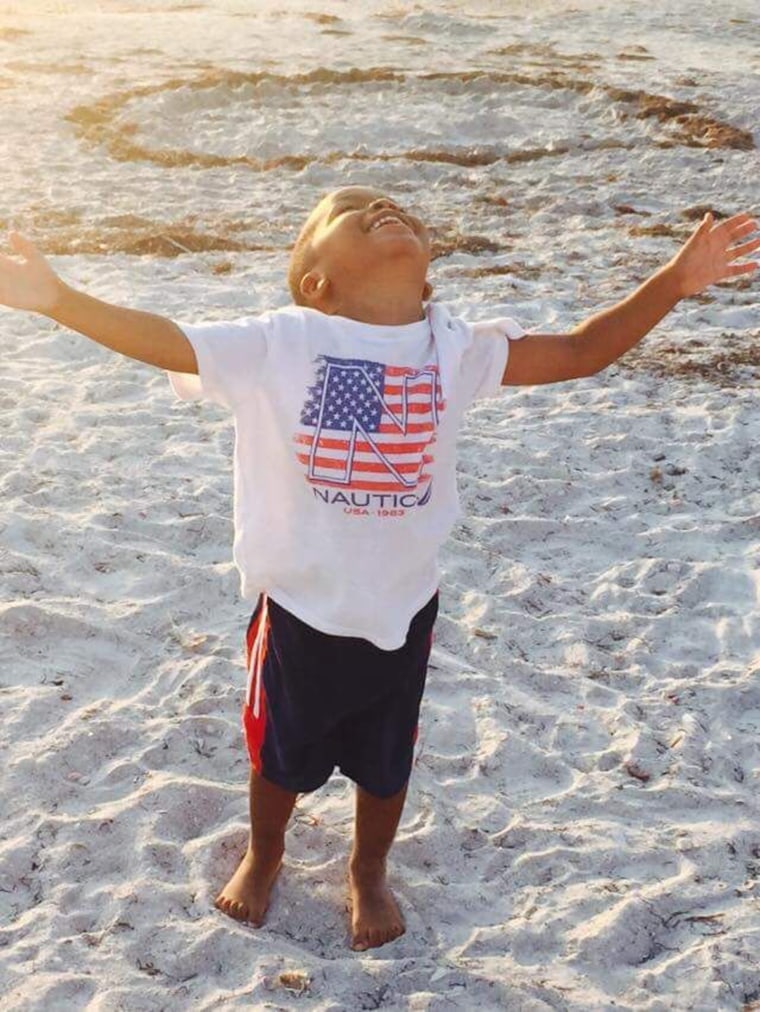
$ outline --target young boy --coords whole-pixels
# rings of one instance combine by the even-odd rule
[[[179,398],[207,397],[233,411],[235,422],[235,560],[240,570],[243,596],[256,602],[246,635],[248,688],[241,718],[250,760],[250,843],[238,869],[216,899],[218,909],[259,926],[283,857],[285,830],[298,793],[313,791],[326,781],[336,765],[356,783],[355,835],[347,874],[353,949],[380,946],[405,932],[403,916],[386,882],[386,861],[404,805],[438,601],[437,551],[459,513],[455,475],[454,443],[463,412],[477,397],[497,394],[500,385],[545,384],[594,375],[628,351],[682,299],[716,282],[756,270],[757,263],[731,264],[760,246],[760,238],[728,248],[758,227],[748,214],[738,214],[714,226],[709,213],[674,257],[627,298],[562,335],[528,334],[508,317],[470,325],[428,298],[429,235],[421,220],[379,190],[349,185],[326,195],[311,212],[292,250],[289,280],[294,305],[228,322],[179,325],[159,315],[115,307],[65,285],[30,239],[11,232],[11,245],[22,261],[0,256],[0,304],[42,313],[116,351],[167,371]]]

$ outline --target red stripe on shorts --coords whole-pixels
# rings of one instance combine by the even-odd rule
[[[264,638],[261,651],[256,669],[253,673],[254,681],[251,704],[244,703],[243,712],[243,729],[250,760],[256,772],[261,774],[261,754],[266,728],[267,702],[263,679],[263,666],[268,648],[269,630],[268,609],[263,634]],[[263,610],[259,614],[248,631],[246,638],[246,671],[250,671],[251,656],[258,633]],[[257,683],[259,683],[259,717],[254,716],[253,702]]]

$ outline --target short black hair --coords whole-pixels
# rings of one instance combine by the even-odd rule
[[[317,222],[316,208],[323,202],[320,200],[307,219],[300,232],[291,250],[288,272],[288,283],[293,300],[296,305],[306,305],[307,303],[300,290],[300,283],[304,275],[312,268],[314,261],[313,251],[311,245],[311,240],[315,230]]]

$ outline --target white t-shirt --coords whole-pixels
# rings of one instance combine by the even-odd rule
[[[498,394],[507,360],[509,339],[520,339],[526,332],[510,317],[470,325],[439,303],[428,302],[423,321],[397,326],[369,324],[295,305],[229,321],[178,324],[195,350],[200,374],[168,373],[172,388],[181,400],[206,398],[233,411],[235,426],[234,473],[234,560],[240,572],[242,597],[255,602],[262,591],[308,624],[329,634],[366,638],[386,651],[403,646],[411,619],[435,592],[439,585],[438,551],[461,512],[456,482],[455,445],[463,413],[475,399]]]

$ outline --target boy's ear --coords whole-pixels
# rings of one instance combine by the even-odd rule
[[[424,285],[422,296],[422,301],[427,301],[432,294],[433,289],[431,284],[426,281]]]
[[[313,271],[308,271],[301,279],[299,288],[302,295],[308,298],[313,298],[322,295],[326,289],[329,283],[327,278],[321,276]]]

